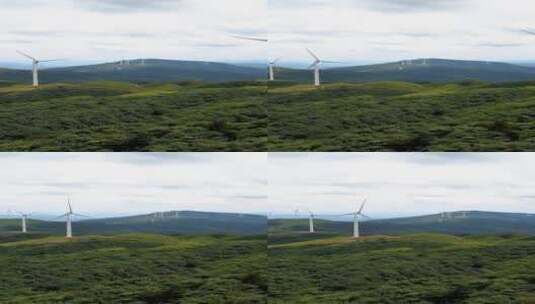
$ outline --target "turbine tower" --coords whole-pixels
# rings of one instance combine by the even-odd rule
[[[32,214],[27,214],[20,212],[17,211],[17,213],[19,213],[21,217],[22,223],[21,228],[22,226],[22,233],[27,233],[27,223],[28,217]]]
[[[317,88],[321,85],[320,80],[320,68],[321,64],[326,63],[339,63],[341,62],[332,61],[328,61],[322,60],[314,53],[310,50],[311,49],[306,48],[307,52],[312,56],[314,60],[312,64],[307,68],[309,69],[313,69],[314,71],[314,84]]]
[[[309,231],[310,233],[314,233],[315,232],[314,227],[314,218],[315,216],[313,212],[309,211]]]
[[[277,58],[277,59],[270,61],[269,64],[268,69],[269,67],[269,79],[270,81],[274,81],[275,79],[274,70],[275,66],[277,63],[282,58]]]
[[[47,62],[58,61],[57,59],[49,60],[39,60],[29,55],[17,50],[17,53],[31,60],[32,60],[32,65],[33,83],[33,87],[36,88],[39,86],[38,71],[39,67],[39,63]]]
[[[354,219],[353,232],[353,238],[359,238],[360,236],[359,225],[359,221],[361,217],[364,217],[369,218],[369,217],[362,213],[362,212],[367,200],[365,199],[364,199],[359,209],[356,211],[352,213],[345,214],[342,216],[353,215]]]

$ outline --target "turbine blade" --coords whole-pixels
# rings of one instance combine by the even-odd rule
[[[72,213],[73,215],[81,217],[90,218],[90,216],[85,215],[77,213]]]
[[[358,209],[358,213],[359,215],[362,211],[366,203],[367,199],[364,199],[359,210]]]
[[[241,36],[233,35],[231,36],[238,39],[254,41],[264,42],[268,42],[270,40],[263,38],[259,38],[253,37]]]
[[[23,56],[28,58],[34,61],[38,61],[33,57],[18,50],[16,52]]]
[[[524,30],[520,30],[523,32],[531,35],[535,35],[535,31],[530,30],[526,29],[522,29]]]
[[[309,69],[315,68],[320,62],[318,61],[316,61],[312,63],[308,68]]]
[[[318,62],[320,62],[321,61],[319,57],[314,54],[310,49],[306,48],[307,52]]]
[[[69,214],[70,213],[65,213],[65,214],[58,216],[54,218],[53,219],[53,220],[56,219],[62,218],[68,216]]]
[[[322,61],[322,63],[332,63],[337,64],[341,64],[344,62],[332,61]]]
[[[51,59],[49,60],[41,60],[39,61],[40,63],[47,62],[61,61],[63,59]]]

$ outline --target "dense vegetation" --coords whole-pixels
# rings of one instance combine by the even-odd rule
[[[535,150],[535,82],[495,84],[468,82],[453,84],[423,84],[396,82],[349,84],[339,83],[323,85],[319,90],[311,86],[286,83],[273,84],[270,88],[268,105],[269,121],[269,150],[274,151],[531,151]]]
[[[182,83],[154,84],[143,84],[104,82],[77,84],[52,84],[33,89],[27,85],[10,85],[0,86],[0,151],[251,151],[261,151],[266,149],[267,132],[267,116],[264,105],[266,91],[265,82],[211,84]]]
[[[30,234],[26,236],[10,234],[0,236],[0,303],[197,303],[266,303],[267,281],[267,258],[265,237],[199,236],[168,236],[137,234],[80,237],[69,240],[64,238]]]
[[[429,234],[408,235],[400,237],[375,236],[355,240],[345,236],[322,236],[317,239],[302,238],[303,235],[295,234],[291,237],[287,236],[282,240],[275,237],[275,245],[270,240],[269,255],[269,303],[393,303],[535,303],[535,237],[506,235],[502,236],[471,236],[463,237]]]

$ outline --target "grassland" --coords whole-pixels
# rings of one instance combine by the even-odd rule
[[[33,234],[2,234],[0,240],[0,303],[7,303],[245,303],[266,303],[267,283],[267,258],[265,237],[201,236],[166,236],[147,234],[130,234],[111,236],[85,236],[68,240],[62,237]]]
[[[434,234],[418,234],[393,237],[381,236],[367,237],[357,240],[346,236],[322,235],[312,239],[306,234],[281,235],[270,236],[269,257],[269,303],[393,303],[522,303],[535,303],[535,238],[524,236],[470,236],[462,237]]]
[[[461,83],[439,84],[422,84],[399,82],[385,82],[350,84],[341,83],[325,84],[319,89],[306,85],[287,83],[276,83],[270,86],[268,107],[269,119],[269,150],[274,151],[531,151],[535,150],[535,82],[492,84],[466,81]]]
[[[114,82],[92,82],[77,84],[46,84],[35,90],[27,85],[3,84],[0,88],[0,151],[261,151],[266,149],[267,133],[267,115],[264,107],[266,90],[265,83],[260,82],[213,84],[185,83],[141,84]]]

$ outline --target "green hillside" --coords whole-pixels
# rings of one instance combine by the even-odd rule
[[[269,119],[269,150],[274,151],[533,151],[535,147],[535,82],[492,84],[473,82],[442,84],[422,84],[398,82],[377,82],[371,83],[351,84],[347,83],[327,84],[318,89],[312,86],[287,83],[274,84],[270,87],[268,107]]]
[[[460,211],[448,213],[445,217],[440,214],[422,216],[376,220],[362,221],[359,226],[361,234],[365,236],[380,235],[398,235],[418,233],[438,233],[455,235],[508,234],[518,234],[535,235],[535,215],[531,214],[503,213],[475,211]],[[294,239],[296,234],[300,237],[306,238],[329,237],[333,234],[351,236],[353,228],[353,222],[345,221],[334,221],[315,219],[314,224],[317,236],[307,233],[309,228],[308,219],[275,219],[269,221],[269,230],[271,241],[278,242]]]
[[[361,304],[374,303],[378,304],[419,303],[464,303],[468,304],[491,303],[535,303],[535,297],[535,238],[523,236],[481,236],[459,237],[435,234],[418,234],[399,237],[376,236],[354,240],[348,237],[333,237],[314,240],[295,240],[289,243],[269,245],[269,283],[270,303],[357,303]]]
[[[140,233],[175,234],[219,234],[250,235],[265,234],[267,230],[267,217],[256,215],[224,213],[219,213],[184,211],[171,211],[167,212],[127,217],[120,217],[103,219],[81,220],[73,223],[74,235],[108,234]],[[61,235],[65,234],[65,222],[36,220],[30,219],[28,223],[28,230],[33,233]],[[0,219],[0,232],[17,232],[21,230],[21,219]]]
[[[96,236],[78,237],[68,241],[64,237],[36,236],[18,239],[0,233],[0,302],[13,304],[20,303],[204,303],[266,303],[267,283],[267,267],[266,242],[264,237],[200,236],[165,236],[145,234],[133,234],[117,236]]]
[[[267,118],[264,105],[266,92],[265,83],[259,82],[226,83],[222,84],[178,83],[142,84],[109,82],[95,82],[80,84],[52,84],[33,89],[27,85],[16,85],[0,86],[0,151],[252,151],[265,150]]]
[[[359,66],[336,68],[323,67],[321,74],[322,81],[327,83],[340,82],[366,82],[389,81],[420,82],[432,82],[437,83],[456,82],[468,80],[474,80],[494,82],[529,81],[535,80],[535,68],[497,62],[468,61],[437,59],[418,59],[416,60],[407,60],[396,62]],[[277,78],[282,81],[313,82],[313,74],[311,70],[288,69],[280,68],[277,72]]]
[[[63,82],[71,82],[69,83],[106,80],[111,81],[140,82],[198,81],[209,82],[244,81],[254,81],[266,78],[266,70],[257,68],[245,67],[222,63],[197,61],[187,61],[152,59],[138,60],[131,60],[129,64],[123,64],[116,62],[91,65],[59,68],[41,69],[39,74],[40,82],[44,83]],[[31,72],[27,70],[0,69],[0,81],[31,83]]]

